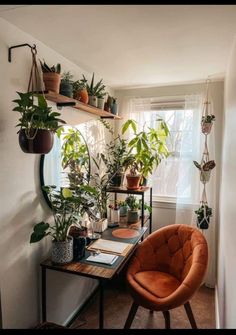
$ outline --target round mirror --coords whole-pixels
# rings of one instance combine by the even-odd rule
[[[41,186],[48,185],[55,185],[59,191],[62,187],[74,188],[77,185],[88,184],[90,177],[90,156],[87,144],[81,132],[76,127],[68,126],[64,126],[59,128],[54,137],[54,144],[52,150],[46,155],[41,155],[40,166],[40,176]],[[44,196],[47,203],[51,207],[47,194],[43,191]]]

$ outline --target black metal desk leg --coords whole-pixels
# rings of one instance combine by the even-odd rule
[[[46,322],[46,312],[47,314],[46,307],[46,268],[42,267],[42,322]]]
[[[103,282],[101,279],[99,282],[100,289],[100,293],[99,310],[99,329],[103,329],[104,325],[104,291]]]

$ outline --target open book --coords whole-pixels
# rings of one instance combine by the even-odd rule
[[[116,255],[101,253],[96,255],[91,255],[85,260],[93,262],[101,263],[109,265],[111,265],[117,260],[118,256]]]
[[[107,240],[100,238],[90,245],[87,249],[90,250],[97,250],[102,251],[108,253],[116,254],[121,255],[125,255],[133,246],[133,244],[126,243],[108,240]]]

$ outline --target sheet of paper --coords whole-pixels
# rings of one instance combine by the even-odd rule
[[[130,246],[129,245],[128,243],[119,242],[115,241],[107,240],[101,238],[97,240],[87,249],[95,249],[112,252],[120,254],[122,254],[126,248]]]
[[[111,265],[117,260],[118,256],[116,255],[101,253],[100,254],[94,255],[90,255],[86,260],[88,261],[101,263]]]

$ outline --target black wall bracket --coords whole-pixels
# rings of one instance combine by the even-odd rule
[[[76,105],[76,102],[59,102],[55,105],[57,105],[57,109],[61,110],[63,106],[64,107],[72,107]]]
[[[26,46],[30,47],[32,49],[36,49],[36,45],[34,44],[33,46],[29,45],[31,44],[25,43],[24,44],[16,45],[13,46],[8,48],[8,61],[11,62],[12,60],[12,49]]]

